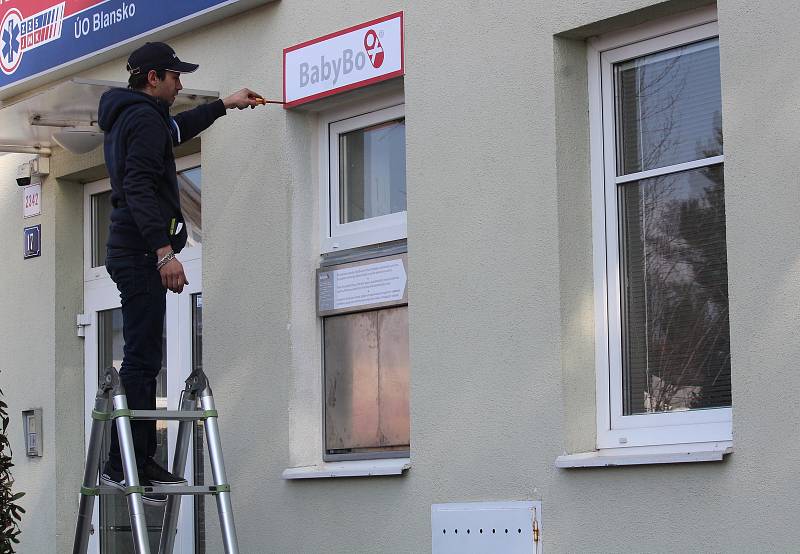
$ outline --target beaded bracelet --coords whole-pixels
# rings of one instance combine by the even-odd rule
[[[157,270],[159,270],[172,260],[175,259],[175,255],[174,251],[171,251],[167,254],[157,262]]]

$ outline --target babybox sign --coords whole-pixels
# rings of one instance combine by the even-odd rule
[[[284,100],[288,108],[319,98],[403,75],[403,13],[399,12],[394,14],[349,28],[326,36],[284,49]]]

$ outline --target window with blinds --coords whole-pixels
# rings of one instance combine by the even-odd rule
[[[617,211],[622,380],[622,416],[631,415],[731,407],[731,380],[720,79],[718,38],[712,38],[613,64],[616,167],[616,186],[605,191],[613,196]]]

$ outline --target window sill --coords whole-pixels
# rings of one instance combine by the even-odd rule
[[[283,478],[289,480],[298,479],[377,476],[400,475],[411,467],[410,458],[396,458],[392,459],[384,459],[353,461],[331,462],[316,465],[285,469],[282,474]]]
[[[607,467],[631,465],[640,465],[722,461],[725,455],[729,454],[733,451],[731,440],[722,442],[658,446],[605,449],[589,452],[558,456],[555,462],[556,468],[578,468]]]

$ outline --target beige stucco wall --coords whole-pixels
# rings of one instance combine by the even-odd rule
[[[3,390],[11,419],[7,432],[14,455],[15,491],[24,491],[28,494],[21,502],[27,511],[52,523],[55,519],[55,490],[56,460],[54,456],[55,431],[52,407],[54,403],[53,346],[53,261],[45,257],[23,261],[23,226],[40,223],[45,233],[52,228],[52,197],[43,189],[43,216],[22,221],[22,193],[14,180],[17,165],[32,157],[23,155],[7,155],[0,158],[0,171],[4,177],[4,186],[0,187],[0,227],[3,239],[0,243],[0,257],[3,261],[3,285],[0,289],[0,329],[3,339],[0,343],[0,386]],[[25,457],[21,410],[43,407],[43,449],[47,456],[41,459]],[[30,542],[31,551],[54,552],[53,537],[31,533],[25,539]],[[42,245],[42,249],[52,250],[52,243]],[[33,518],[27,515],[26,523]]]
[[[320,461],[319,327],[314,311],[314,271],[318,259],[316,114],[275,108],[230,113],[203,135],[204,301],[204,360],[217,400],[242,552],[429,552],[432,502],[533,499],[543,501],[543,543],[550,552],[795,551],[790,528],[800,487],[798,420],[794,415],[800,280],[796,143],[800,114],[796,108],[797,70],[791,52],[798,46],[796,9],[768,10],[742,0],[719,2],[734,408],[734,452],[724,462],[578,470],[555,470],[556,455],[590,449],[594,443],[594,347],[585,38],[707,3],[682,1],[657,3],[646,0],[465,2],[299,2],[283,0],[170,41],[183,59],[202,61],[201,70],[183,79],[186,87],[230,92],[246,85],[272,98],[282,93],[281,48],[401,9],[405,11],[405,32],[412,429],[412,469],[401,477],[292,481],[280,479],[284,468]],[[43,258],[23,263],[17,242],[23,225],[16,186],[0,187],[2,275],[2,382],[15,414],[30,404],[46,406],[46,441],[54,441],[56,412],[71,444],[82,439],[79,417],[66,399],[83,397],[79,374],[80,343],[70,325],[81,288],[77,249],[54,256],[53,236],[46,232]],[[65,445],[45,443],[50,456],[31,462],[21,459],[16,473],[21,490],[29,490],[24,552],[55,552],[52,528],[69,529],[74,515],[66,491],[54,506],[48,482],[78,483],[79,468],[59,470],[52,452],[67,453]],[[63,248],[80,239],[80,185],[47,183],[42,223],[64,229]],[[120,59],[85,74],[98,78],[124,79]],[[96,155],[80,161],[62,160],[65,175],[97,164]],[[41,282],[32,304],[24,305],[22,282]],[[40,348],[31,353],[20,344],[27,331],[39,333]],[[12,174],[19,157],[2,156],[0,175]],[[222,551],[212,522],[209,552]],[[19,452],[22,431],[11,430]]]
[[[22,218],[23,189],[15,184],[16,167],[33,156],[8,154],[0,157],[0,170],[4,183],[0,190],[0,237],[0,257],[3,261],[3,285],[0,289],[0,370],[0,384],[5,394],[10,421],[7,431],[14,457],[14,490],[27,493],[20,503],[27,511],[22,527],[24,541],[20,552],[63,552],[71,542],[74,529],[69,521],[76,498],[76,486],[80,486],[81,447],[83,440],[83,359],[82,344],[75,334],[75,315],[82,309],[82,195],[78,185],[48,177],[42,185],[42,215],[27,219]],[[43,458],[25,457],[21,410],[43,408]],[[23,227],[41,224],[42,234],[41,257],[23,260]],[[52,159],[51,170],[58,172],[60,158],[57,153]],[[58,517],[66,512],[70,517]]]

